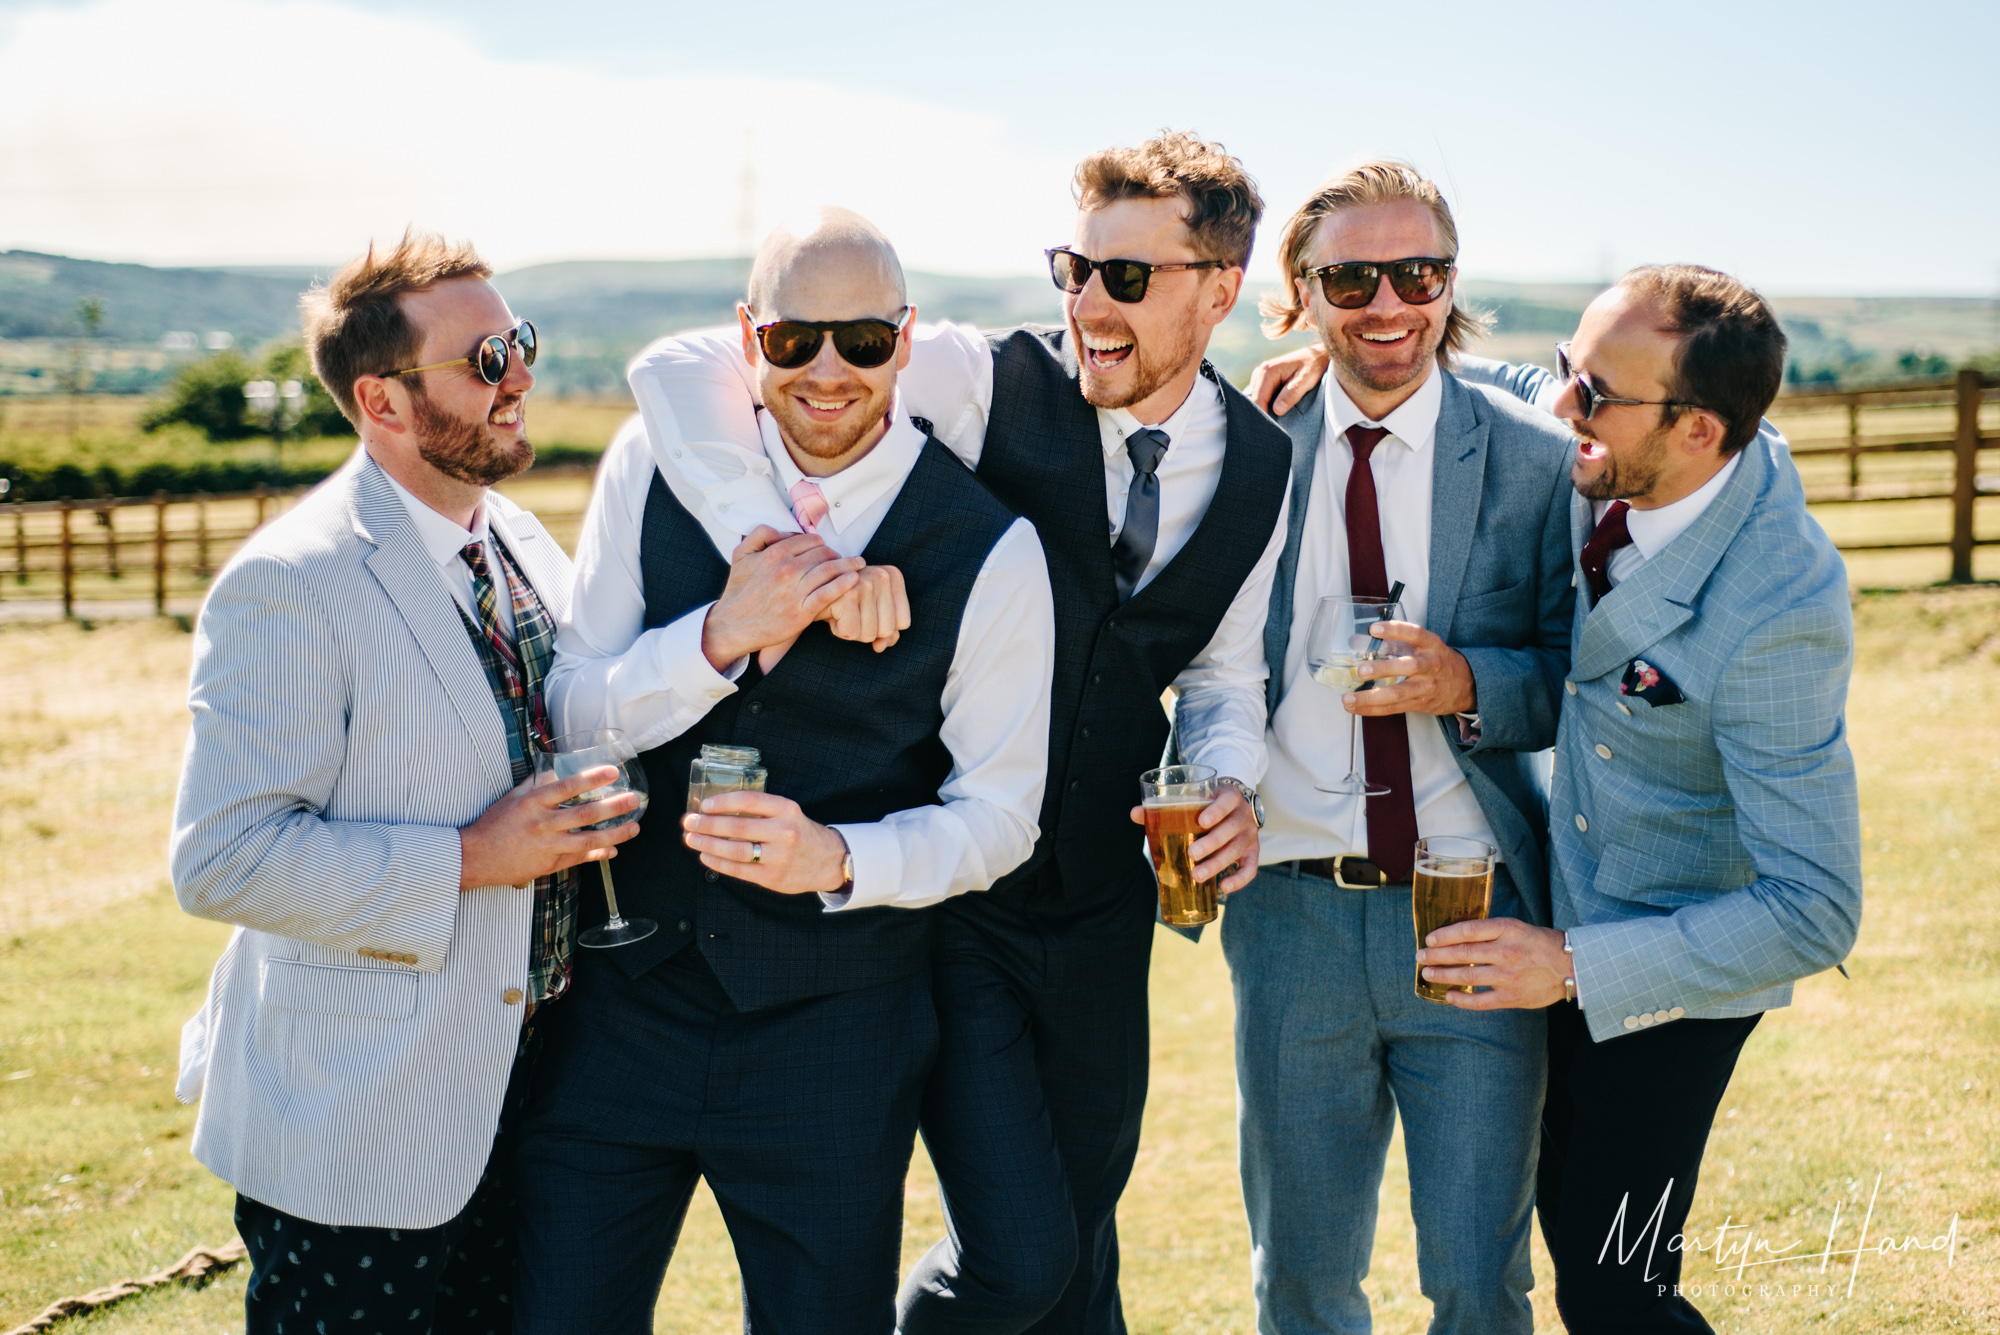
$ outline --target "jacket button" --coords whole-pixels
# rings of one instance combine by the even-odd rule
[[[1080,735],[1085,738],[1090,737],[1092,731],[1090,727],[1086,726],[1080,730]]]
[[[1070,791],[1075,791],[1080,788],[1080,780],[1072,780],[1069,785]]]
[[[1092,679],[1092,685],[1101,684],[1102,678],[1102,674],[1093,674]]]
[[[1576,827],[1579,832],[1587,832],[1588,828],[1588,823],[1586,819],[1581,813],[1574,817]]]
[[[704,875],[705,879],[710,882],[716,882],[719,878],[719,874],[712,870],[705,870]]]
[[[1572,696],[1577,695],[1578,691],[1577,685],[1573,680],[1565,681],[1565,689],[1568,694]]]
[[[1628,1030],[1635,1030],[1641,1025],[1638,1016],[1628,1016],[1623,1020],[1623,1026]]]
[[[1613,753],[1609,747],[1601,743],[1593,747],[1596,753],[1601,759],[1609,760],[1613,758]]]
[[[525,994],[521,988],[510,987],[503,991],[501,999],[505,1005],[512,1006],[520,1004],[524,999]]]
[[[1668,1010],[1664,1009],[1654,1013],[1653,1020],[1656,1023],[1665,1023],[1674,1018]]]
[[[1685,1008],[1676,1005],[1667,1012],[1669,1018],[1677,1020],[1684,1017],[1686,1013]]]
[[[677,930],[684,933],[691,930],[691,923],[687,920],[680,920],[677,924]]]
[[[405,954],[400,957],[402,963],[415,966],[418,962],[418,957],[413,954]]]
[[[1654,1025],[1657,1021],[1656,1015],[1652,1013],[1646,1013],[1637,1017],[1640,1025],[1648,1027]]]
[[[747,707],[749,713],[755,715],[761,713],[762,705],[760,701],[751,701]]]

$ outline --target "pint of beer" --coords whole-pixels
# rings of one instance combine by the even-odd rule
[[[1417,948],[1421,948],[1428,934],[1448,924],[1485,918],[1489,915],[1496,850],[1482,841],[1450,836],[1431,836],[1417,841],[1413,890],[1413,913]],[[1451,988],[1424,980],[1420,965],[1416,971],[1415,992],[1419,997],[1445,1005]],[[1474,989],[1464,985],[1456,990],[1470,993]]]
[[[1143,812],[1150,854],[1156,870],[1162,920],[1169,925],[1188,926],[1210,923],[1217,918],[1217,889],[1220,875],[1201,882],[1194,879],[1190,845],[1204,833],[1197,817],[1215,796],[1214,771],[1205,766],[1181,765],[1149,771],[1142,776]]]

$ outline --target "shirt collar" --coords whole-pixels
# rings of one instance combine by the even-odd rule
[[[451,565],[465,546],[474,541],[485,542],[489,534],[488,508],[483,497],[474,514],[473,527],[470,532],[430,507],[403,486],[385,469],[383,475],[406,508],[421,544],[434,563],[442,567]]]
[[[1197,375],[1195,385],[1174,413],[1155,428],[1169,436],[1169,448],[1190,429],[1198,417],[1220,406],[1220,389],[1205,375]],[[1101,432],[1101,444],[1108,462],[1126,454],[1125,440],[1131,433],[1146,428],[1128,408],[1099,408],[1100,417],[1108,422],[1113,430]]]
[[[1358,424],[1388,428],[1392,438],[1402,442],[1413,454],[1421,454],[1434,442],[1441,407],[1443,374],[1435,365],[1416,392],[1380,421],[1367,419],[1331,373],[1320,382],[1329,388],[1325,396],[1328,435],[1343,438],[1349,427]]]
[[[1649,561],[1698,520],[1726,484],[1741,459],[1742,451],[1738,449],[1712,478],[1695,491],[1675,502],[1649,510],[1629,509],[1625,516],[1627,529],[1634,545],[1645,559]],[[1594,517],[1600,519],[1610,503],[1598,502],[1593,506]]]
[[[896,392],[889,412],[890,424],[884,436],[868,453],[836,474],[813,479],[828,504],[827,520],[840,533],[892,488],[900,485],[914,465],[926,439],[905,412],[900,387]],[[790,488],[805,477],[793,460],[770,412],[759,412],[759,424],[765,452],[774,470],[778,487],[789,503]]]

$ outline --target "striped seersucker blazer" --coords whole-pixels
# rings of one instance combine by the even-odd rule
[[[339,473],[246,544],[216,580],[198,620],[190,697],[193,720],[170,841],[174,889],[188,913],[238,925],[217,965],[203,1009],[184,1028],[179,1096],[202,1101],[192,1148],[199,1159],[245,1195],[306,1219],[342,1226],[431,1227],[450,1219],[470,1197],[487,1159],[524,1012],[508,990],[525,988],[532,888],[500,886],[459,893],[459,830],[512,786],[504,724],[471,640],[399,497],[363,450]],[[557,618],[568,608],[570,561],[534,518],[495,493],[488,500],[489,523]]]

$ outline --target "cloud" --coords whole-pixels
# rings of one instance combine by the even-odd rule
[[[874,219],[896,241],[910,266],[958,272],[1029,272],[1037,249],[1069,234],[1068,161],[1026,155],[1008,143],[1003,121],[888,93],[737,77],[616,77],[531,61],[496,61],[445,28],[313,2],[257,4],[242,0],[108,0],[79,7],[18,11],[0,34],[0,246],[149,261],[320,262],[356,254],[370,237],[394,237],[409,222],[471,239],[501,267],[551,258],[703,256],[740,250],[744,161],[754,164],[754,235],[781,217],[821,201],[843,203]]]

